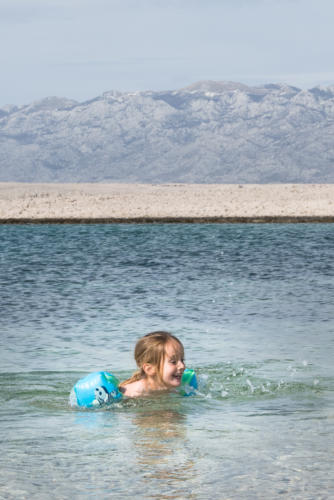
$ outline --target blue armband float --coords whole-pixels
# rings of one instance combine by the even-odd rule
[[[195,371],[191,369],[185,369],[182,376],[180,390],[180,394],[184,396],[189,396],[195,394],[195,392],[198,388],[198,384],[196,376]]]
[[[103,371],[92,373],[77,381],[70,392],[69,404],[74,407],[97,408],[110,405],[115,402],[119,401],[123,396],[119,389],[119,381],[113,374]],[[183,373],[179,390],[180,394],[184,396],[188,396],[193,395],[198,387],[195,371],[187,368]]]
[[[120,382],[113,374],[103,371],[91,373],[77,382],[72,389],[70,396],[70,405],[89,408],[98,408],[103,406],[112,404],[112,403],[121,399],[122,395],[118,387]]]

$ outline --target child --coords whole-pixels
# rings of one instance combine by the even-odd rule
[[[136,397],[149,394],[155,391],[168,390],[179,387],[181,383],[182,375],[185,369],[183,345],[176,337],[169,333],[164,331],[157,331],[148,334],[139,339],[135,347],[135,351],[134,355],[138,369],[130,378],[120,384],[120,390],[126,397]]]

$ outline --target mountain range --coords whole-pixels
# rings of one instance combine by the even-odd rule
[[[16,106],[10,105],[0,108],[0,181],[33,182],[117,182],[170,183],[334,183],[334,87],[316,87],[306,90],[287,85],[274,84],[252,87],[232,82],[201,81],[180,90],[167,91],[107,92],[83,103],[63,98],[51,97],[26,105]]]

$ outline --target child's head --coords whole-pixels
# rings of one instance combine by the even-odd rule
[[[184,351],[182,343],[176,337],[169,333],[164,331],[156,331],[146,335],[138,340],[135,349],[134,357],[138,367],[138,371],[126,383],[149,376],[156,378],[161,383],[165,385],[179,385],[181,381],[181,377],[184,370]]]

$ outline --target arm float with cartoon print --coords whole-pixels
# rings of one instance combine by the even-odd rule
[[[109,405],[122,399],[122,394],[119,389],[119,381],[113,374],[103,371],[92,373],[76,382],[71,391],[69,402],[71,406],[77,407],[98,408]],[[194,370],[186,369],[183,373],[179,390],[180,394],[184,396],[188,396],[193,395],[198,387],[197,379]]]

